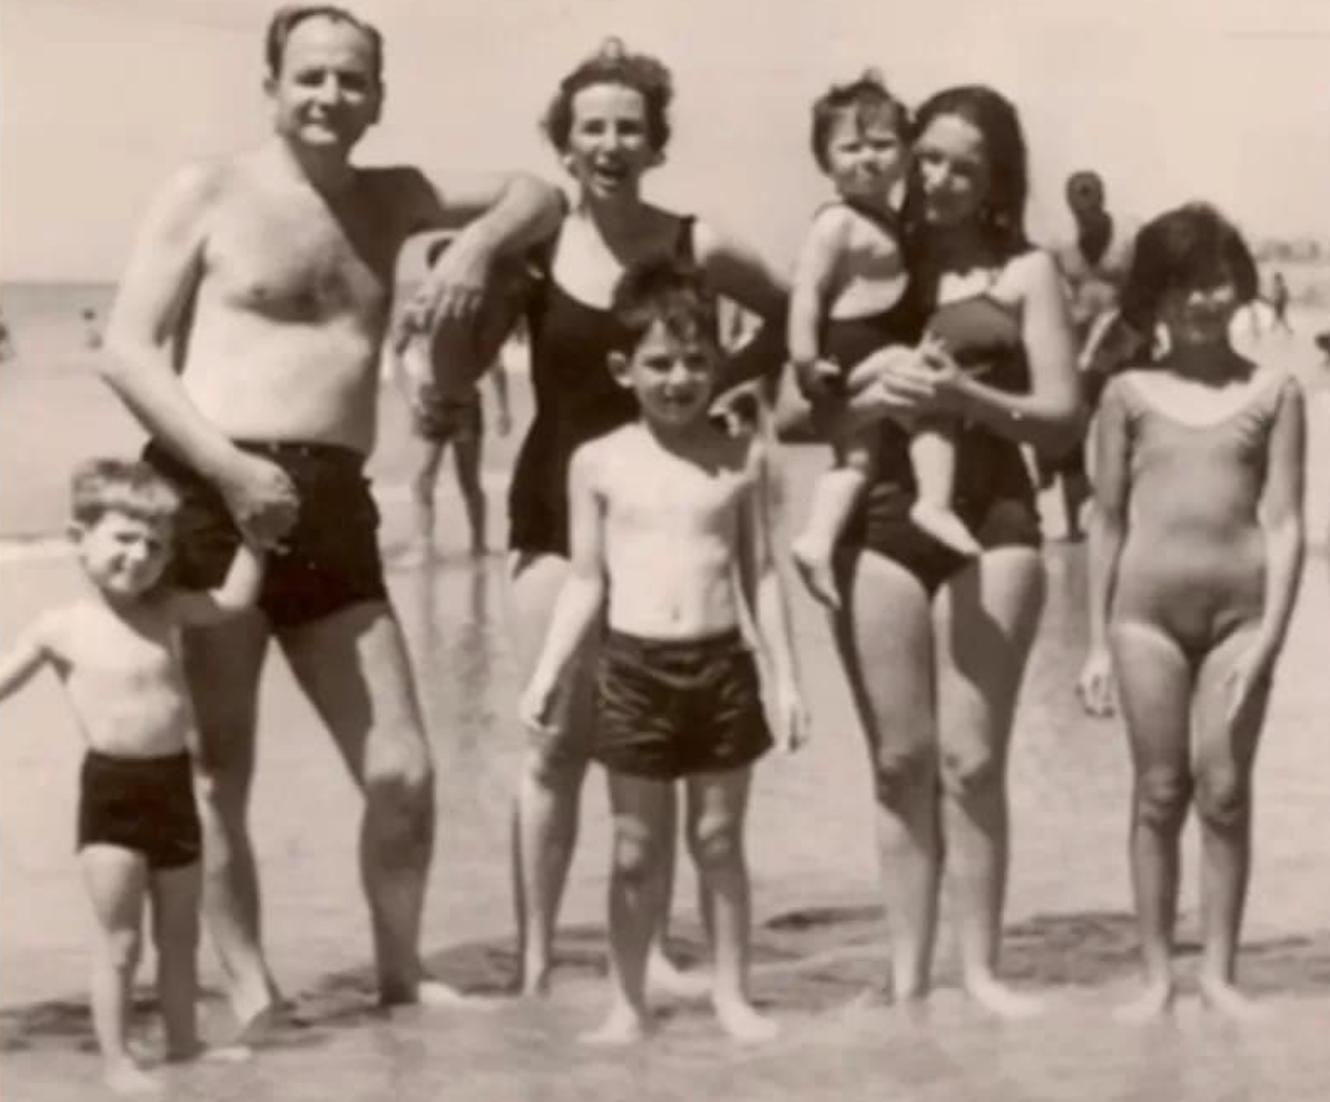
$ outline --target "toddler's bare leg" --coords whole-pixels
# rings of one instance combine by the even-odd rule
[[[911,437],[910,457],[917,487],[917,496],[910,515],[915,524],[933,537],[959,553],[968,556],[979,555],[982,549],[973,534],[953,509],[953,500],[956,460],[955,441],[949,428],[935,421],[919,423]]]
[[[417,457],[416,472],[412,482],[413,522],[414,527],[412,541],[400,562],[405,566],[423,565],[432,557],[434,548],[435,509],[434,496],[444,449],[443,442],[418,438],[413,444],[413,451]]]

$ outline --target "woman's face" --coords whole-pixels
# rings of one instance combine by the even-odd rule
[[[988,199],[991,187],[991,169],[982,133],[971,123],[958,115],[944,114],[933,118],[916,140],[913,152],[914,169],[925,221],[931,226],[942,228],[956,227],[978,218]]]
[[[607,83],[587,86],[574,94],[572,101],[572,120],[566,148],[562,156],[564,164],[585,193],[604,199],[636,194],[642,174],[658,161],[657,151],[651,146],[645,99],[641,92],[621,84]]]
[[[1168,332],[1170,344],[1175,349],[1212,346],[1226,342],[1232,318],[1241,305],[1237,289],[1232,279],[1225,273],[1208,284],[1186,287],[1170,287],[1160,298],[1157,316]]]

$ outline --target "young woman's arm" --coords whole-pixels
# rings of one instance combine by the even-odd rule
[[[1300,385],[1290,377],[1281,386],[1276,415],[1270,436],[1266,480],[1261,507],[1261,522],[1265,537],[1266,559],[1264,607],[1255,648],[1261,660],[1271,667],[1282,648],[1300,584],[1304,554],[1305,405]]]
[[[1130,494],[1130,449],[1126,409],[1122,392],[1126,382],[1118,377],[1106,389],[1095,431],[1094,443],[1096,459],[1095,502],[1089,525],[1089,560],[1088,609],[1090,650],[1077,687],[1086,710],[1095,715],[1109,715],[1113,708],[1113,682],[1108,640],[1108,620],[1116,584],[1118,567],[1127,532],[1127,518]]]

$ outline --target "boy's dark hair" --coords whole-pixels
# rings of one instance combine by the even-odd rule
[[[1147,332],[1154,326],[1161,297],[1171,289],[1215,286],[1227,279],[1232,282],[1240,302],[1248,303],[1258,295],[1259,279],[1256,264],[1241,234],[1215,207],[1203,202],[1192,202],[1152,219],[1137,235],[1132,265],[1122,293],[1121,310],[1127,321],[1140,331]]]
[[[281,7],[273,14],[266,32],[264,50],[268,76],[276,79],[281,73],[287,41],[298,25],[312,18],[322,18],[349,25],[364,35],[370,45],[375,82],[382,87],[384,48],[382,35],[376,27],[344,8],[334,4],[294,4]]]
[[[885,115],[890,116],[894,129],[903,142],[909,142],[911,126],[908,110],[887,88],[880,73],[875,69],[869,69],[855,81],[841,85],[834,85],[814,102],[812,109],[810,144],[816,162],[823,171],[828,171],[828,143],[836,121],[847,111],[853,112],[856,125],[862,128]]]
[[[174,488],[150,465],[142,461],[101,458],[85,462],[76,469],[71,481],[71,516],[76,523],[86,526],[95,525],[107,512],[117,512],[152,523],[174,519],[180,507],[180,499]]]
[[[573,100],[577,93],[588,87],[603,84],[619,85],[639,92],[644,99],[648,142],[657,154],[664,150],[671,133],[667,112],[673,96],[672,78],[669,69],[655,58],[645,54],[628,53],[621,39],[611,37],[605,40],[598,52],[563,78],[543,117],[542,126],[551,143],[561,154],[567,149],[573,121]]]
[[[628,269],[616,285],[611,307],[614,317],[631,335],[634,343],[639,342],[658,321],[673,335],[686,338],[700,338],[719,348],[719,324],[717,299],[707,286],[703,276],[697,268],[672,259],[642,262]]]

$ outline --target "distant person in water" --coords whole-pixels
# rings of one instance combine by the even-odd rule
[[[90,350],[98,350],[102,347],[103,339],[96,311],[92,308],[85,308],[81,313],[84,332],[84,339],[85,347]]]
[[[1288,314],[1291,298],[1289,289],[1282,273],[1277,272],[1273,275],[1269,300],[1272,311],[1271,331],[1278,329],[1292,335],[1294,331],[1288,318]]]
[[[202,588],[214,583],[242,535],[275,551],[257,609],[224,625],[187,631],[182,651],[198,720],[205,869],[204,911],[242,1031],[267,1020],[278,1004],[276,986],[261,947],[259,883],[247,824],[255,751],[257,689],[269,643],[277,640],[299,685],[325,723],[364,798],[359,853],[371,921],[378,993],[383,1003],[456,1002],[457,995],[426,975],[420,953],[421,925],[434,833],[434,775],[408,655],[387,591],[377,540],[378,510],[363,469],[374,442],[380,353],[392,305],[394,262],[403,241],[415,233],[467,223],[426,279],[421,300],[449,328],[468,329],[495,262],[551,232],[563,207],[556,190],[526,177],[437,187],[415,167],[360,168],[351,151],[379,117],[384,95],[382,38],[372,26],[337,6],[283,6],[268,25],[264,87],[273,115],[273,135],[258,149],[189,166],[174,177],[153,203],[121,284],[108,331],[105,377],[152,434],[147,459],[174,483],[183,500],[177,579]]]
[[[7,320],[0,312],[0,362],[6,362],[15,356],[15,349]]]

